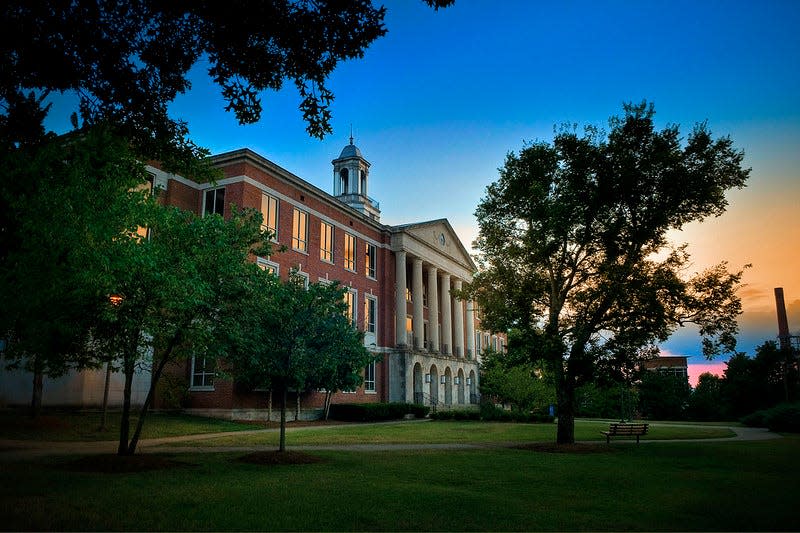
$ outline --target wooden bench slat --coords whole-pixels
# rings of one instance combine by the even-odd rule
[[[640,436],[646,434],[649,428],[649,424],[645,423],[610,423],[608,431],[601,431],[601,434],[605,435],[607,439],[607,443],[610,443],[610,438],[613,436],[636,436],[637,444],[639,443]]]

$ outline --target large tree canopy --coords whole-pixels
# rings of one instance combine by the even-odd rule
[[[2,36],[0,40],[0,102],[3,108],[2,123],[9,128],[4,141],[23,142],[40,133],[31,117],[40,111],[41,98],[51,91],[76,91],[80,97],[81,118],[91,123],[101,120],[121,126],[123,135],[133,139],[148,157],[170,162],[179,153],[197,155],[197,148],[187,140],[186,123],[168,116],[167,105],[189,87],[188,72],[201,58],[208,61],[208,74],[221,89],[229,111],[233,111],[241,123],[257,122],[262,112],[261,91],[280,89],[286,80],[295,85],[301,98],[300,108],[311,135],[321,137],[330,131],[330,106],[333,96],[325,82],[340,61],[362,57],[369,44],[386,33],[383,21],[386,8],[374,6],[372,0],[233,0],[226,2],[155,0],[8,0],[2,11]],[[423,0],[436,9],[450,5],[454,0]]]
[[[489,187],[476,212],[480,228],[477,242],[482,270],[464,293],[478,300],[486,324],[497,330],[518,329],[517,339],[528,349],[532,360],[544,360],[551,366],[557,389],[559,414],[558,443],[574,442],[575,387],[592,380],[598,370],[623,372],[633,366],[638,358],[654,353],[656,343],[665,340],[677,327],[689,323],[698,324],[707,356],[734,349],[740,303],[735,293],[742,272],[729,273],[724,263],[686,279],[690,259],[685,246],[669,247],[667,232],[725,211],[727,189],[744,186],[750,170],[741,168],[743,153],[734,149],[730,138],[714,139],[704,124],[696,125],[684,143],[677,125],[656,131],[652,104],[625,105],[623,117],[612,117],[608,134],[589,126],[581,136],[573,129],[562,129],[551,143],[539,142],[526,145],[518,154],[510,152],[496,182]]]

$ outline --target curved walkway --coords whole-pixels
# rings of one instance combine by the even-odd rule
[[[116,453],[118,441],[66,442],[43,442],[27,440],[12,440],[0,439],[0,461],[9,461],[55,455],[84,455]],[[230,436],[254,434],[279,431],[277,429],[260,429],[243,431],[190,435],[141,440],[136,453],[201,453],[248,452],[274,450],[274,445],[222,446],[175,446],[176,443]],[[507,448],[520,445],[520,442],[503,442],[455,443],[430,443],[364,444],[292,446],[288,448],[295,451],[333,450],[338,451],[363,451],[458,450],[497,448]],[[757,441],[781,438],[781,435],[762,428],[715,426],[728,428],[736,434],[732,437],[697,439],[650,440],[646,439],[641,440],[641,444],[659,442],[692,442]],[[628,439],[613,441],[617,443],[631,443],[636,441]],[[342,426],[315,426],[314,429],[333,428]],[[602,441],[581,441],[585,443],[598,443]],[[297,431],[305,428],[293,428],[292,431]]]

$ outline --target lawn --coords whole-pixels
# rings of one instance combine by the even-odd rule
[[[348,425],[323,428],[315,427],[305,427],[291,428],[287,434],[287,445],[291,447],[300,445],[309,446],[361,444],[461,443],[555,441],[556,424],[529,424],[465,421],[430,421],[426,422],[401,422],[376,425]],[[724,427],[705,427],[684,425],[654,424],[645,438],[651,440],[714,438],[734,436],[734,432]],[[201,439],[175,444],[181,446],[248,446],[255,445],[278,446],[278,434],[274,431],[266,431],[261,433]],[[606,440],[599,432],[608,429],[608,422],[577,420],[576,425],[576,440]]]
[[[5,439],[37,440],[46,441],[91,441],[114,440],[119,439],[121,413],[117,411],[108,412],[106,431],[99,431],[101,412],[66,410],[60,411],[48,410],[35,419],[28,417],[23,410],[16,409],[0,410],[0,438]],[[142,439],[256,429],[260,426],[232,422],[224,420],[186,415],[177,413],[156,413],[148,413],[142,432]],[[131,417],[131,432],[135,428],[138,418]]]
[[[154,472],[103,474],[70,471],[64,468],[67,457],[0,465],[0,528],[10,530],[593,530],[705,530],[797,530],[800,526],[795,503],[800,491],[800,438],[793,437],[763,442],[687,443],[651,443],[646,445],[594,446],[594,453],[547,453],[521,449],[393,452],[317,452],[325,462],[305,465],[252,465],[236,461],[241,454],[224,453],[175,455],[185,466]]]

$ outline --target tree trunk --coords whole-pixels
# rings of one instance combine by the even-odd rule
[[[329,417],[329,413],[332,397],[332,393],[330,390],[326,390],[326,393],[324,403],[324,420],[327,421]]]
[[[33,376],[31,406],[30,414],[32,418],[38,418],[41,413],[43,392],[43,373],[38,364],[36,362]]]
[[[273,391],[271,387],[269,391],[268,404],[268,408],[267,427],[271,421],[272,415],[273,393]]]
[[[279,451],[284,453],[285,449],[285,440],[286,418],[287,396],[287,387],[283,385],[280,391],[280,428]]]
[[[152,377],[148,394],[142,407],[134,434],[128,447],[128,455],[133,455],[137,447],[144,421],[150,406],[153,402],[158,381],[167,362],[167,358],[163,357],[160,361]]]
[[[125,361],[123,365],[123,369],[125,377],[125,381],[123,393],[123,400],[118,449],[117,454],[121,456],[125,455],[129,455],[128,450],[128,440],[130,428],[130,419],[131,399],[132,383],[135,367],[133,361]]]
[[[110,359],[107,363],[106,370],[103,400],[102,406],[100,428],[99,426],[100,431],[105,431],[106,429],[107,416],[108,400],[110,384],[111,370],[111,362]]]
[[[556,444],[574,444],[575,440],[574,433],[575,409],[575,389],[574,382],[562,365],[556,365],[557,399],[558,412],[557,435]]]
[[[299,390],[297,391],[296,392],[296,404],[295,421],[299,420],[301,404],[300,394]]]

